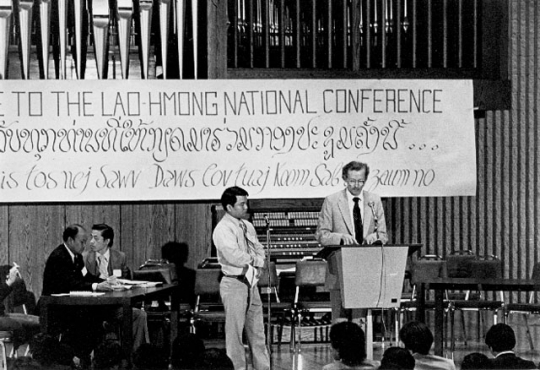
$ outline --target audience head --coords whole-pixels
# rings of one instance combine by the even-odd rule
[[[154,344],[148,343],[142,343],[133,354],[133,364],[136,369],[143,370],[159,370],[168,369],[168,357],[165,351],[160,347]]]
[[[516,338],[513,329],[509,326],[502,323],[493,325],[486,334],[485,341],[486,345],[494,352],[510,351],[515,347],[516,343]]]
[[[349,366],[356,366],[361,364],[366,358],[365,343],[365,336],[363,331],[357,324],[350,322],[340,322],[332,325],[330,332],[330,340],[332,348],[335,350],[334,358]]]
[[[119,342],[114,340],[104,340],[94,351],[93,364],[94,370],[103,369],[110,369],[121,366],[123,356],[121,346]]]
[[[190,333],[178,337],[173,341],[172,356],[171,361],[173,366],[179,368],[185,368],[192,367],[201,362],[205,353],[205,349],[204,342],[195,334]]]
[[[216,348],[210,348],[205,350],[204,354],[204,358],[199,368],[200,369],[225,370],[233,370],[234,366],[232,361],[226,354],[225,350]]]
[[[33,358],[28,356],[19,357],[14,359],[8,358],[7,361],[7,368],[14,370],[43,370],[44,366],[40,362]]]
[[[412,321],[405,324],[401,329],[399,333],[399,338],[404,344],[406,349],[410,350],[414,353],[418,353],[423,355],[427,355],[433,343],[434,338],[432,333],[428,327],[424,323],[417,321]]]
[[[472,353],[466,355],[463,360],[461,366],[461,370],[474,370],[489,369],[491,368],[491,364],[490,360],[485,354],[476,352]]]
[[[415,366],[415,360],[410,351],[404,348],[398,347],[391,347],[384,351],[379,370],[392,370],[394,369],[413,370]]]
[[[43,366],[50,366],[58,363],[58,360],[65,362],[69,361],[69,365],[74,357],[73,351],[69,349],[64,345],[61,347],[57,339],[50,335],[42,333],[40,333],[33,336],[30,346],[32,349],[32,357]]]

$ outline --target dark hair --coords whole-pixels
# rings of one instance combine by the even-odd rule
[[[188,244],[184,242],[170,241],[166,243],[161,247],[161,257],[174,264],[178,267],[183,265],[188,261],[189,251]]]
[[[235,187],[230,187],[226,189],[223,193],[221,197],[221,203],[223,207],[224,210],[227,211],[227,205],[229,205],[233,206],[236,204],[238,195],[239,196],[247,196],[249,195],[247,191],[237,186],[233,186]]]
[[[404,348],[398,347],[391,347],[386,349],[381,360],[380,370],[400,369],[409,370],[413,370],[415,366],[415,360],[410,351]]]
[[[14,370],[43,370],[43,366],[40,362],[33,358],[29,356],[22,356],[24,357],[13,358],[15,359],[9,358],[7,360],[7,368]]]
[[[463,359],[461,366],[461,369],[466,370],[472,370],[491,369],[491,361],[486,355],[482,353],[475,352],[466,355]]]
[[[143,370],[163,370],[168,368],[168,357],[165,352],[162,348],[154,344],[148,343],[143,343],[136,349],[133,355],[133,365],[138,369]]]
[[[513,329],[509,326],[503,323],[499,323],[491,327],[486,334],[485,341],[486,345],[496,352],[499,352],[511,350],[515,347],[516,343],[516,338]]]
[[[209,369],[218,370],[234,370],[234,365],[231,359],[226,354],[225,350],[217,348],[207,348],[204,353],[204,358],[199,368],[205,370]]]
[[[357,324],[350,322],[340,322],[332,325],[330,332],[330,341],[333,348],[338,352],[341,362],[348,366],[356,366],[361,364],[366,358],[365,343],[365,335],[362,329]]]
[[[363,169],[365,170],[365,179],[367,180],[370,171],[369,167],[366,163],[355,161],[351,161],[342,168],[342,178],[347,180],[348,176],[348,172],[351,171],[359,171]]]
[[[424,355],[428,354],[434,339],[432,333],[428,327],[424,323],[417,321],[410,321],[403,326],[399,332],[399,338],[404,344],[406,348],[414,353],[418,353]]]
[[[56,363],[59,343],[54,337],[48,334],[42,333],[37,333],[32,339],[30,345],[31,350],[32,348],[32,357],[37,361],[43,366],[50,366]]]
[[[83,229],[84,230],[83,226],[79,224],[71,224],[64,229],[63,236],[63,242],[67,242],[69,238],[73,239],[78,235],[79,231],[79,230]]]
[[[112,247],[114,240],[114,230],[109,225],[105,224],[95,224],[92,226],[92,230],[100,231],[103,238],[104,239],[109,239],[108,247]]]
[[[176,337],[173,342],[172,349],[172,355],[171,362],[174,367],[185,368],[189,368],[194,367],[202,361],[205,351],[205,346],[203,341],[196,335],[192,333],[190,333]]]
[[[123,356],[121,346],[119,342],[115,340],[108,339],[103,342],[94,350],[93,365],[94,369],[107,369],[121,364]]]

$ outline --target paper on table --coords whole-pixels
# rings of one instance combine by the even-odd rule
[[[246,279],[251,287],[257,285],[259,279],[257,275],[258,275],[258,270],[250,265],[248,265],[248,267],[247,271],[245,275]]]
[[[118,279],[117,279],[118,282],[125,285],[129,286],[130,285],[140,286],[147,287],[151,287],[163,284],[162,282],[143,281],[139,280]]]

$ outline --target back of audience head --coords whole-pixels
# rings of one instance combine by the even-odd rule
[[[486,355],[482,353],[475,352],[466,355],[463,360],[461,366],[461,370],[472,370],[491,369],[491,363],[489,359]]]
[[[415,360],[410,351],[404,348],[398,347],[390,347],[384,352],[379,369],[382,370],[413,370],[415,366]]]
[[[168,357],[164,349],[154,344],[148,343],[142,343],[133,354],[133,362],[134,368],[141,370],[159,370],[168,369]]]
[[[198,369],[202,369],[223,370],[234,370],[234,366],[232,361],[227,355],[225,349],[213,348],[207,348],[204,353],[204,357],[198,368]]]
[[[410,350],[414,353],[418,353],[422,355],[426,355],[428,354],[433,343],[434,338],[432,333],[428,327],[424,323],[417,321],[410,321],[403,326],[400,330],[399,335],[400,340],[404,343],[406,349]]]
[[[365,335],[362,329],[357,324],[350,322],[340,322],[332,325],[330,332],[330,340],[332,348],[335,350],[334,358],[349,366],[356,366],[361,364],[366,359],[365,342]]]
[[[28,356],[22,356],[24,357],[12,358],[7,358],[7,368],[14,370],[43,370],[43,366],[40,362],[33,358]]]
[[[493,325],[486,334],[485,341],[486,345],[494,352],[498,352],[509,351],[515,347],[516,343],[516,338],[513,329],[509,326],[502,323]]]
[[[68,345],[63,343],[59,343],[57,339],[50,335],[42,333],[39,333],[33,337],[30,345],[32,349],[32,357],[40,363],[41,365],[46,366],[56,365],[71,366],[74,356],[74,350]]]
[[[205,350],[204,342],[195,334],[190,333],[177,337],[173,342],[172,355],[171,362],[174,368],[185,368],[192,367],[201,362],[204,356]]]
[[[93,364],[94,369],[97,370],[113,369],[117,367],[121,366],[123,356],[121,346],[119,342],[114,340],[106,340],[99,345],[94,351]]]

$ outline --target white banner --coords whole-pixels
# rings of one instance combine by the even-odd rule
[[[243,80],[49,81],[1,80],[0,85],[0,202],[37,202],[218,199],[225,188],[236,185],[245,188],[252,198],[304,198],[323,197],[344,187],[341,175],[341,167],[353,159],[368,163],[371,171],[366,187],[384,197],[476,195],[476,169],[472,81],[452,80]]]

